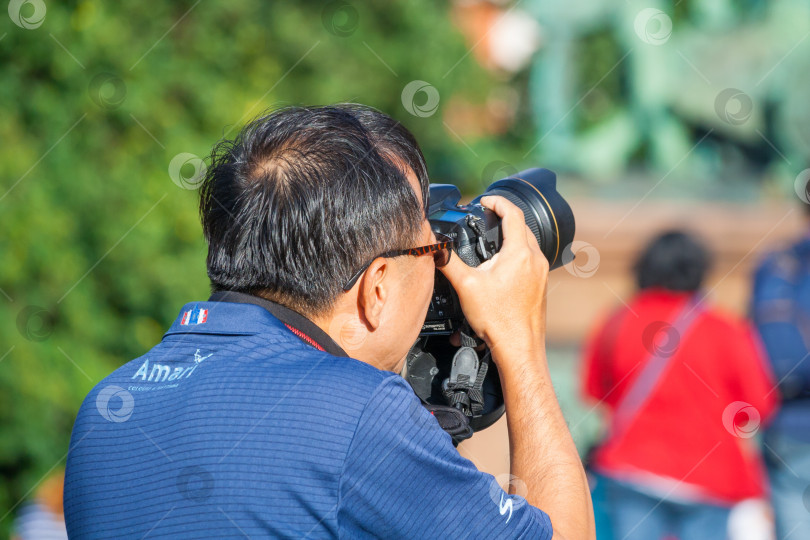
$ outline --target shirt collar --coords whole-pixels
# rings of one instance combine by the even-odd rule
[[[208,302],[222,302],[248,304],[259,306],[263,308],[280,321],[301,340],[318,349],[323,350],[334,356],[348,357],[344,350],[325,332],[311,321],[297,312],[279,304],[254,295],[231,291],[216,291],[210,297]]]

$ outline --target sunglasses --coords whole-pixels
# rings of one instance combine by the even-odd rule
[[[386,252],[376,257],[361,267],[346,284],[343,288],[344,291],[350,291],[360,277],[377,258],[392,258],[407,255],[416,256],[433,255],[435,266],[440,268],[446,265],[450,259],[454,243],[451,238],[440,233],[434,233],[436,237],[440,242],[434,244],[401,250],[397,250]]]

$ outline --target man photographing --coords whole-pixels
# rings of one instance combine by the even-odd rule
[[[201,189],[201,219],[209,248],[207,265],[214,292],[208,301],[186,304],[158,346],[106,377],[85,399],[74,426],[65,480],[65,516],[69,535],[76,538],[143,537],[212,537],[552,538],[571,540],[595,538],[586,477],[552,389],[545,356],[545,293],[549,265],[517,207],[502,197],[486,197],[481,201],[502,219],[503,245],[493,259],[471,269],[436,238],[426,217],[428,179],[423,156],[411,134],[388,116],[363,106],[344,106],[282,109],[248,124],[235,140],[218,143]],[[463,458],[399,373],[426,316],[437,264],[454,287],[471,328],[489,346],[500,373],[509,421],[511,472],[527,486],[526,498],[504,493],[491,477]]]

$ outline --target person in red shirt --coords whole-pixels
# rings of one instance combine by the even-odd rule
[[[745,321],[726,315],[705,304],[699,290],[710,262],[708,252],[693,236],[674,230],[656,237],[639,257],[635,269],[639,292],[624,306],[616,310],[590,337],[584,353],[584,394],[602,405],[609,414],[607,434],[592,455],[591,469],[599,475],[615,540],[658,540],[673,535],[682,540],[725,539],[730,508],[741,500],[763,497],[767,489],[762,460],[752,439],[761,424],[771,416],[777,405],[775,385],[753,331]]]

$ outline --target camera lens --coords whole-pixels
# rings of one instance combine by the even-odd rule
[[[543,253],[548,260],[551,270],[563,264],[563,250],[573,241],[575,230],[575,222],[572,210],[568,204],[556,190],[556,175],[547,169],[533,168],[495,182],[488,187],[484,195],[499,195],[512,202],[522,210],[527,225],[537,240]]]

